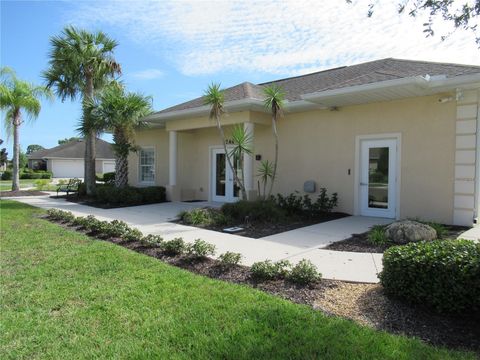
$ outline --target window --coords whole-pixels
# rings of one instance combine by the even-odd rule
[[[140,151],[139,172],[140,178],[140,182],[145,183],[153,183],[155,180],[155,155],[154,148],[142,148]]]

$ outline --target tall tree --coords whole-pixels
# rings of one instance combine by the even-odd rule
[[[7,163],[8,159],[8,153],[5,147],[0,150],[0,167],[4,166]],[[0,141],[0,146],[4,142],[1,138]]]
[[[68,138],[60,139],[58,141],[58,145],[61,145],[69,142],[71,141],[78,140],[82,139],[79,137],[72,137]]]
[[[42,146],[37,144],[31,144],[30,146],[29,144],[26,150],[26,154],[28,155],[36,151],[42,150],[46,149]]]
[[[123,86],[117,82],[113,82],[99,94],[98,101],[92,101],[88,103],[86,108],[92,122],[99,132],[105,130],[112,133],[114,142],[113,149],[116,157],[115,172],[115,187],[124,187],[128,185],[128,156],[131,151],[136,151],[135,140],[135,130],[146,125],[145,123],[141,120],[152,112],[152,98],[138,93],[126,92]],[[81,127],[80,132],[85,132]]]
[[[283,107],[285,95],[281,87],[280,87],[275,84],[264,88],[264,94],[265,98],[264,103],[265,107],[271,112],[272,120],[272,129],[274,137],[275,147],[274,159],[270,185],[268,196],[269,198],[272,193],[274,183],[276,178],[278,161],[279,143],[278,132],[277,127],[278,121],[283,115]]]
[[[228,165],[232,172],[234,177],[234,181],[240,189],[242,195],[242,199],[247,199],[246,190],[244,184],[238,176],[236,169],[233,165],[230,153],[227,148],[227,145],[224,131],[221,122],[221,116],[225,113],[224,104],[224,93],[220,88],[220,84],[211,83],[207,89],[204,94],[204,104],[210,106],[210,118],[216,121],[217,128],[219,132],[224,149]]]
[[[52,97],[51,91],[42,86],[38,86],[28,82],[18,79],[14,71],[8,68],[1,68],[0,75],[2,79],[0,86],[0,108],[6,112],[5,123],[5,127],[8,134],[13,133],[13,164],[12,191],[19,191],[19,161],[20,155],[19,128],[25,121],[23,115],[25,114],[27,119],[32,120],[37,118],[41,110],[41,104],[40,99],[44,98],[48,99]]]
[[[120,65],[114,59],[113,52],[117,45],[116,41],[110,38],[104,33],[99,31],[94,33],[68,26],[62,32],[60,36],[51,37],[51,48],[49,64],[49,69],[43,73],[48,88],[54,87],[56,94],[64,101],[67,97],[74,101],[77,96],[81,96],[83,106],[82,127],[85,132],[85,174],[86,191],[88,195],[92,195],[95,190],[96,129],[88,122],[89,117],[85,115],[86,109],[86,104],[93,100],[96,93],[101,89],[117,74],[121,73]]]

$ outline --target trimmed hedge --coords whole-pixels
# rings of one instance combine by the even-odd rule
[[[19,175],[20,180],[21,179],[51,179],[52,177],[52,173],[48,171],[38,170],[39,171],[27,170],[25,171],[21,171]],[[7,170],[2,173],[1,180],[12,180],[13,176],[13,175],[11,170]]]
[[[118,188],[112,185],[103,185],[97,184],[96,193],[95,197],[97,202],[112,205],[138,205],[155,203],[166,202],[166,189],[160,186],[139,188],[129,186],[122,188]]]
[[[464,311],[480,311],[480,245],[468,240],[436,240],[429,242],[412,243],[402,246],[395,246],[385,251],[383,259],[383,270],[379,276],[386,293],[405,300],[411,303],[424,304],[440,312],[446,312],[456,313]]]

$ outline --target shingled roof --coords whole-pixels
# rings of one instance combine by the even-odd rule
[[[38,159],[59,158],[72,159],[79,159],[84,158],[85,152],[85,142],[82,138],[78,140],[73,140],[61,145],[59,145],[53,148],[36,151],[27,156],[28,158],[37,160]],[[115,157],[112,148],[112,144],[109,143],[101,139],[96,139],[96,158],[101,159],[114,159]]]
[[[340,67],[303,75],[257,84],[246,82],[231,87],[224,90],[225,102],[244,99],[263,100],[263,87],[274,84],[281,86],[285,92],[285,97],[287,101],[301,100],[302,95],[342,88],[404,78],[429,75],[429,76],[444,75],[448,78],[464,75],[480,73],[480,66],[452,64],[389,58],[354,65]],[[177,111],[197,108],[204,105],[204,97],[200,97],[193,100],[176,105],[157,112],[156,114],[165,114]]]

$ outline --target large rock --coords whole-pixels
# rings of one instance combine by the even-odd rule
[[[406,244],[412,242],[416,242],[424,240],[429,241],[436,239],[437,235],[435,229],[428,225],[414,221],[408,220],[404,220],[395,222],[387,226],[385,230],[386,235],[393,243],[398,244]]]

